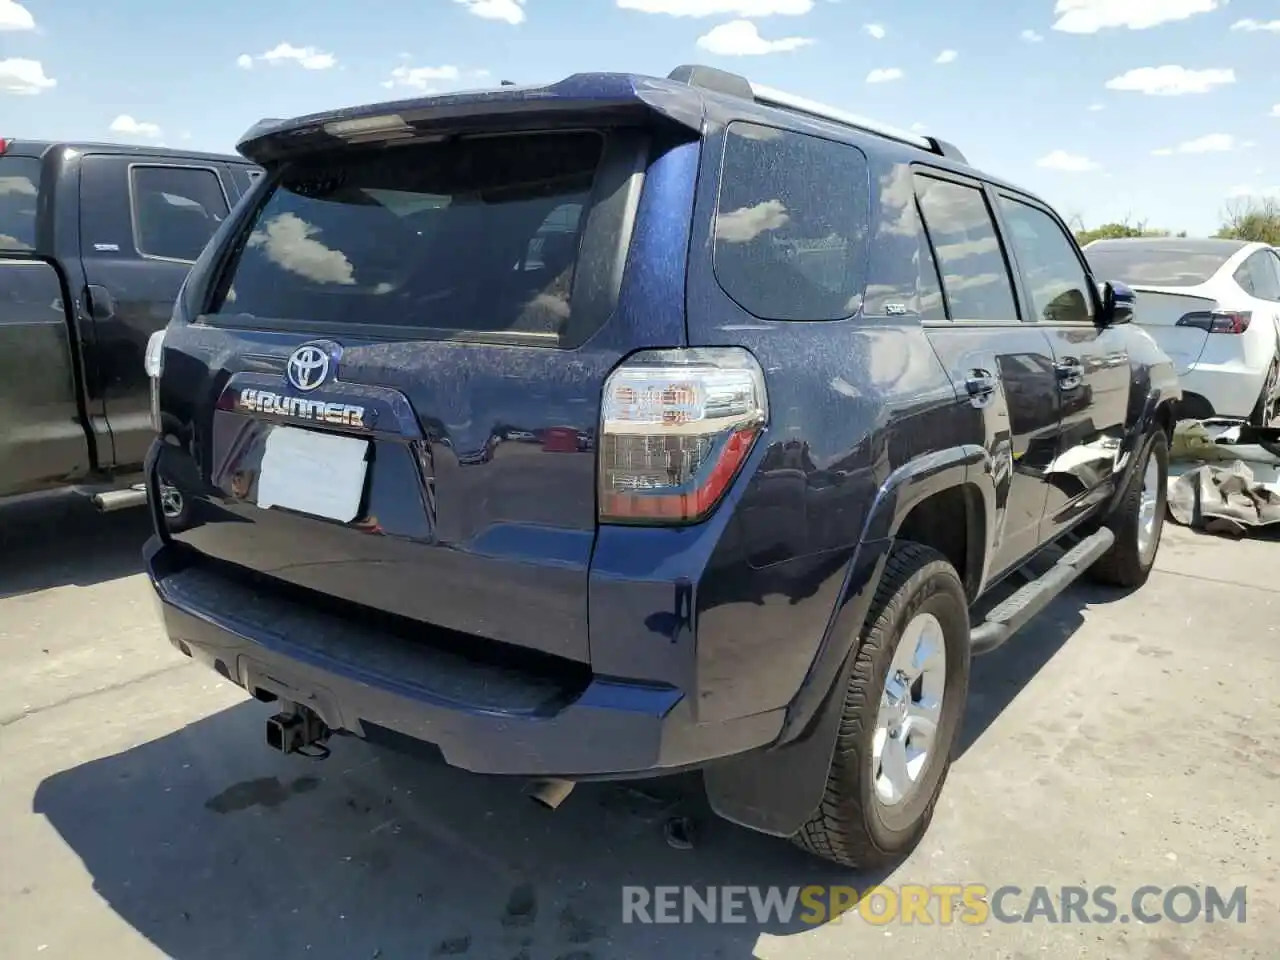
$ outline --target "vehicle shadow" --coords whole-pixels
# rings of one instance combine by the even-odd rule
[[[799,902],[790,922],[757,916],[744,891],[739,922],[709,923],[695,912],[690,924],[625,922],[624,887],[707,887],[837,885],[863,890],[883,879],[883,874],[856,873],[827,865],[785,842],[741,829],[707,814],[697,780],[678,778],[630,784],[581,784],[555,813],[523,796],[520,781],[468,774],[348,738],[331,741],[332,757],[320,762],[278,756],[261,744],[268,707],[248,700],[150,743],[55,774],[40,783],[33,811],[46,818],[93,878],[94,891],[124,920],[174,960],[252,960],[282,957],[350,958],[471,957],[487,960],[607,960],[624,957],[753,958],[760,935],[791,936],[824,921]],[[675,813],[692,814],[698,827],[693,850],[674,849],[664,839],[663,823]]]
[[[101,514],[86,499],[68,495],[0,506],[0,599],[67,585],[85,586],[129,576],[142,570],[142,547],[150,531],[149,514],[143,507]]]

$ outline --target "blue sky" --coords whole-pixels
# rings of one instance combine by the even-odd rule
[[[678,63],[701,62],[745,73],[752,79],[905,127],[915,126],[957,143],[975,165],[1039,192],[1067,217],[1080,216],[1087,225],[1124,218],[1196,233],[1211,232],[1232,196],[1280,192],[1280,2],[1273,0],[851,0],[301,0],[186,2],[168,0],[0,0],[0,137],[115,139],[226,151],[254,120],[440,90],[553,80],[576,71],[619,70],[664,75]]]

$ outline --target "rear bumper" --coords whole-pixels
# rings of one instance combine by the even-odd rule
[[[774,742],[782,729],[785,709],[711,723],[695,723],[689,701],[676,688],[590,675],[575,680],[474,662],[454,654],[336,618],[295,600],[270,597],[187,561],[174,547],[153,536],[143,550],[147,571],[159,601],[170,643],[250,692],[305,704],[315,710],[330,728],[365,737],[376,727],[437,746],[449,765],[484,774],[602,778],[656,775],[739,754]]]
[[[1268,371],[1266,365],[1255,371],[1241,364],[1217,365],[1197,363],[1179,377],[1184,394],[1195,394],[1203,397],[1212,410],[1212,415],[1223,417],[1246,418],[1251,415],[1262,391]]]

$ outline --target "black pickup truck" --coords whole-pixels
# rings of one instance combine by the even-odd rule
[[[99,509],[112,510],[145,503],[145,490],[137,482],[153,433],[144,353],[151,334],[164,327],[191,264],[260,171],[240,157],[141,146],[0,139],[0,503],[17,496],[74,487],[91,496]]]

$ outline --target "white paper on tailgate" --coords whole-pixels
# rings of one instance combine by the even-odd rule
[[[359,512],[367,469],[367,440],[287,427],[275,427],[267,437],[258,482],[257,502],[261,508],[280,507],[346,523],[356,518]]]

